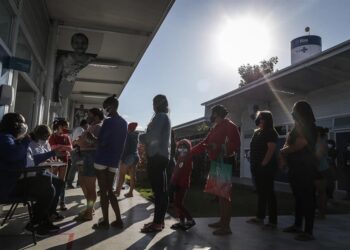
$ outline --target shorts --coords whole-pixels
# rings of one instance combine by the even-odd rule
[[[110,167],[103,165],[95,163],[94,164],[94,168],[97,170],[102,170],[109,169],[107,170],[113,173],[116,173],[117,172],[117,168]]]
[[[81,152],[76,155],[78,155],[77,157],[76,164],[80,175],[82,176],[95,177],[96,175],[94,167],[95,151],[81,151]]]
[[[139,161],[139,157],[136,155],[129,154],[131,155],[127,155],[123,160],[122,158],[122,163],[128,166],[136,165]]]

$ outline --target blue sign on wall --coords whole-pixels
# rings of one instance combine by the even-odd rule
[[[5,66],[6,68],[15,70],[24,72],[29,73],[31,68],[31,62],[30,60],[14,57],[10,57],[7,62]]]

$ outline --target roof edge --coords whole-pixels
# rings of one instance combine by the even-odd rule
[[[262,78],[256,80],[242,87],[239,87],[229,92],[214,98],[203,103],[200,105],[205,106],[219,102],[225,99],[239,94],[256,87],[266,83],[266,82],[278,79],[284,76],[301,69],[326,59],[330,57],[340,53],[350,48],[350,40],[347,40],[326,50],[325,50],[320,53],[310,57],[302,61],[292,65],[286,67],[280,70]]]

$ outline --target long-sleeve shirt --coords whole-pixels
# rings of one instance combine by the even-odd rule
[[[29,145],[28,151],[27,154],[27,167],[31,167],[39,164],[56,155],[54,151],[52,151],[50,146],[47,142],[45,145],[41,145],[37,142],[33,141],[31,141]]]
[[[140,143],[144,144],[146,149],[146,153],[148,157],[152,157],[158,155],[165,157],[169,159],[170,155],[171,131],[171,123],[169,117],[167,113],[157,113],[153,118],[147,128],[146,133],[140,135],[139,138]]]
[[[117,115],[116,116],[105,119],[99,133],[96,152],[95,159],[95,163],[109,167],[117,168],[119,166],[119,162],[124,149],[125,142],[127,134],[127,123],[121,116]]]
[[[233,122],[228,119],[224,119],[224,120],[212,128],[209,132],[206,138],[201,142],[192,148],[191,154],[199,154],[207,150],[210,160],[216,160],[222,152],[222,145],[226,145],[226,151],[227,156],[231,156],[234,152],[238,152],[240,145],[240,137],[239,133],[238,128]],[[215,149],[210,146],[211,144],[215,144]]]
[[[16,140],[16,138],[10,134],[0,133],[0,199],[7,199],[12,192],[16,185],[17,180],[21,173],[17,173],[13,170],[24,168],[26,167],[27,157],[27,152],[30,141],[30,138],[26,138],[22,140]]]

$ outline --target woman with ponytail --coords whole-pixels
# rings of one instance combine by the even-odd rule
[[[123,228],[123,224],[117,199],[113,191],[113,185],[115,177],[124,148],[124,146],[127,134],[127,122],[119,115],[117,111],[119,103],[116,95],[113,95],[107,98],[103,103],[103,110],[106,117],[100,130],[97,142],[97,146],[94,166],[99,187],[101,207],[103,216],[97,223],[93,225],[93,229],[108,229],[110,225],[109,220],[108,211],[110,203],[117,219],[111,223],[111,226],[119,228]]]

